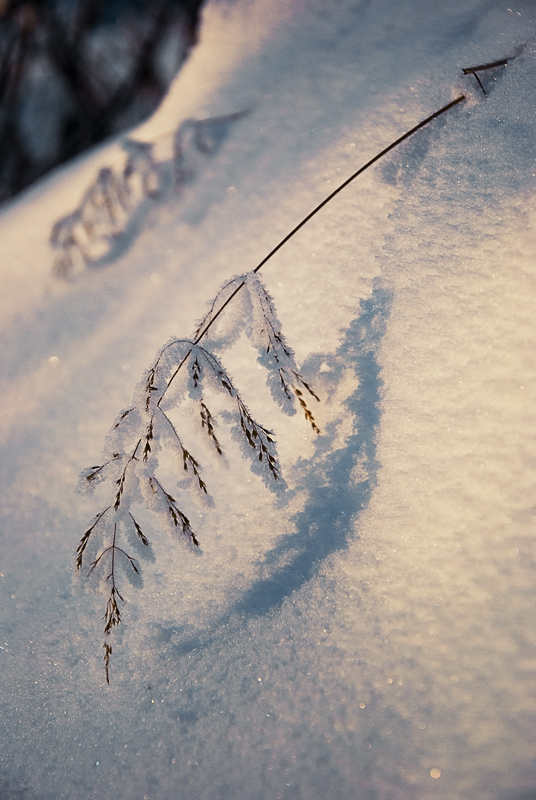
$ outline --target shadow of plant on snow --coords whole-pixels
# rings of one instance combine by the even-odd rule
[[[376,484],[379,465],[376,455],[377,440],[381,418],[381,392],[383,384],[378,356],[391,308],[392,294],[377,282],[369,299],[361,300],[359,314],[349,326],[336,353],[330,356],[316,355],[303,365],[306,373],[316,372],[324,361],[330,365],[333,382],[338,383],[350,367],[358,380],[358,386],[346,400],[344,404],[352,420],[352,430],[343,447],[334,451],[330,450],[337,423],[316,441],[314,457],[298,464],[296,468],[303,476],[303,488],[307,489],[308,498],[304,508],[292,518],[295,532],[282,537],[273,549],[265,553],[257,578],[238,600],[204,630],[193,636],[188,628],[162,625],[155,634],[160,641],[171,642],[172,651],[179,656],[204,649],[221,635],[222,630],[236,629],[249,620],[263,616],[279,608],[289,597],[317,575],[328,557],[347,548],[356,537],[355,526],[360,515],[367,507]]]
[[[376,457],[376,443],[381,414],[380,407],[382,381],[377,356],[389,314],[391,298],[386,290],[376,286],[371,297],[361,302],[361,314],[350,325],[341,344],[332,360],[333,371],[339,376],[351,366],[359,382],[357,389],[344,403],[353,420],[353,431],[342,448],[330,453],[327,436],[317,443],[315,457],[300,466],[307,476],[308,499],[304,509],[293,517],[296,532],[286,536],[265,556],[263,567],[272,574],[258,580],[235,605],[233,611],[248,616],[260,616],[281,605],[285,599],[315,576],[325,559],[333,553],[345,549],[353,538],[354,520],[367,506],[376,483],[378,464]],[[307,371],[311,372],[311,364],[306,364]],[[279,568],[282,558],[286,562]]]

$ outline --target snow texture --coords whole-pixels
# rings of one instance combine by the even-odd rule
[[[52,175],[12,204],[0,218],[1,253],[0,330],[2,357],[0,639],[1,693],[0,797],[4,800],[84,800],[98,796],[129,800],[325,800],[533,800],[536,796],[535,707],[535,360],[536,8],[524,0],[509,8],[497,0],[324,2],[320,0],[212,0],[205,8],[201,38],[156,115],[131,135],[136,141],[154,143],[155,163],[182,164],[185,177],[179,193],[168,190],[122,230],[122,245],[66,282],[53,275],[49,231],[125,153],[114,142]],[[246,277],[281,238],[351,173],[413,125],[462,93],[467,99],[406,141],[339,194],[265,265],[260,276],[269,296],[242,289],[202,341],[193,336],[221,286],[226,297]],[[322,399],[312,400],[319,436],[301,412],[288,416],[272,397],[276,364],[252,319],[274,298],[269,317],[293,348],[288,364]],[[285,491],[273,494],[251,470],[225,421],[237,397],[276,437]],[[190,348],[205,348],[232,376],[233,391],[212,392],[203,410],[191,371],[176,380],[156,411],[175,364]],[[137,470],[125,470],[123,453],[132,453],[141,432],[151,448]],[[98,515],[109,505],[108,480],[121,491],[116,528]],[[515,56],[508,64],[479,73],[487,96],[464,68]],[[204,493],[181,448],[194,456],[214,504],[196,503]],[[87,573],[115,533],[126,537],[125,553],[108,549],[88,580]],[[91,493],[76,493],[77,476],[88,463],[95,474]],[[106,684],[102,629],[112,619],[112,651]],[[80,573],[75,575],[76,545],[95,522]],[[194,121],[232,118],[224,130],[200,129],[196,146]],[[198,548],[174,520],[170,507],[180,510],[203,546]],[[112,555],[117,558],[117,598],[109,582]],[[146,437],[152,417],[159,437]],[[148,379],[156,386],[146,407]]]

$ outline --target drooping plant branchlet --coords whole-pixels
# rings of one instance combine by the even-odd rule
[[[113,629],[121,624],[121,613],[120,604],[125,602],[117,584],[117,562],[121,557],[127,570],[132,570],[135,575],[139,577],[140,571],[136,560],[117,544],[118,522],[113,522],[113,533],[111,543],[102,550],[93,561],[89,569],[88,577],[98,570],[102,570],[104,574],[103,584],[108,597],[103,617],[105,641],[103,645],[104,649],[105,672],[106,682],[110,683],[109,672],[110,659],[112,652],[112,647],[108,639]],[[84,536],[79,547],[79,553],[77,561],[77,570],[81,568],[84,549],[93,530],[107,510],[99,515],[94,525]],[[141,532],[141,529],[132,516],[135,527]]]
[[[91,534],[102,518],[109,510],[112,506],[108,506],[102,511],[96,515],[95,521],[83,535],[76,551],[76,559],[75,566],[77,573],[81,569],[84,553],[87,547]]]
[[[218,439],[215,434],[215,425],[213,417],[205,402],[201,399],[200,404],[200,415],[202,428],[206,428],[206,432],[210,440],[211,440],[218,455],[222,455],[223,452]]]
[[[158,480],[154,476],[149,479],[149,485],[152,493],[160,497],[165,504],[169,516],[174,527],[181,530],[185,537],[194,545],[198,547],[199,543],[191,527],[188,517],[179,509],[173,496],[166,491]]]

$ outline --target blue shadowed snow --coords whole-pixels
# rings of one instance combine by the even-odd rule
[[[304,510],[291,519],[297,531],[282,538],[276,547],[265,553],[262,569],[270,573],[270,577],[258,580],[235,606],[234,611],[247,617],[263,615],[276,608],[295,591],[299,589],[316,574],[323,561],[332,554],[345,549],[354,535],[354,526],[359,524],[359,514],[366,508],[375,485],[378,466],[376,458],[376,442],[380,420],[380,392],[382,384],[377,354],[388,318],[390,294],[377,286],[368,300],[361,300],[361,313],[348,329],[341,345],[333,357],[315,356],[314,364],[317,368],[328,357],[332,373],[340,375],[345,369],[352,368],[359,382],[358,389],[345,401],[344,410],[350,413],[354,432],[347,438],[343,449],[331,451],[326,447],[330,431],[326,431],[326,438],[316,445],[317,453],[313,458],[299,465],[299,470],[314,477],[312,483],[308,480],[308,498]],[[362,477],[352,477],[358,464]],[[313,363],[307,363],[306,370],[314,374]],[[284,566],[278,567],[279,560],[285,560]]]

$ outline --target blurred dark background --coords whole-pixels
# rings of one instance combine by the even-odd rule
[[[54,167],[104,139],[136,124],[151,114],[158,105],[196,39],[202,0],[0,0],[0,203],[10,198]]]

